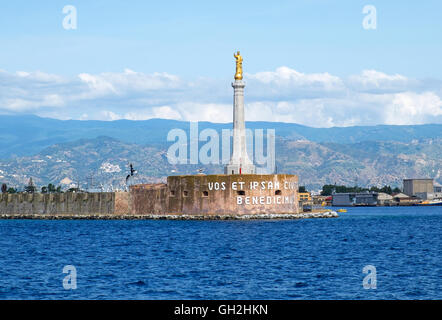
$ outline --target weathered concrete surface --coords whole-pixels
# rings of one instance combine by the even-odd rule
[[[168,212],[167,199],[167,184],[144,184],[142,185],[135,185],[130,188],[130,199],[131,205],[129,213],[133,214],[165,214]]]
[[[168,209],[168,214],[191,214],[220,215],[224,214],[237,215],[247,214],[298,213],[298,177],[294,175],[279,174],[269,175],[201,175],[179,176],[170,176],[167,181]]]
[[[114,202],[114,212],[112,213],[119,215],[123,215],[128,213],[132,211],[132,204],[130,196],[130,194],[126,192],[117,192],[115,193]]]
[[[47,215],[60,215],[103,214],[120,214],[129,212],[129,194],[124,192],[114,192],[110,193],[68,193],[46,194],[35,193],[31,194],[22,193],[18,194],[0,194],[0,214]]]
[[[204,175],[172,176],[168,177],[167,184],[147,185],[136,185],[131,187],[130,194],[131,199],[130,212],[134,214],[209,215],[207,216],[224,215],[278,214],[295,214],[299,213],[298,202],[298,177],[294,175],[251,175],[244,174],[240,175]]]

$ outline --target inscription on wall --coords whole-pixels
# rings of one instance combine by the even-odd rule
[[[292,204],[296,202],[296,193],[292,193],[291,195],[282,195],[282,190],[286,190],[293,191],[298,189],[298,182],[286,181],[282,183],[278,181],[252,181],[248,182],[240,181],[233,181],[230,186],[231,190],[237,191],[236,201],[237,205],[273,205]],[[228,186],[227,182],[208,182],[208,187],[209,191],[223,191],[227,190]],[[245,191],[257,191],[255,192],[270,190],[275,191],[274,195],[246,195]]]

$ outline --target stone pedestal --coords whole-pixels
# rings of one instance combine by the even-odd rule
[[[247,153],[244,108],[244,91],[245,83],[241,80],[236,80],[232,84],[234,91],[233,116],[233,152],[229,163],[225,168],[225,174],[255,174],[255,167],[249,158]]]

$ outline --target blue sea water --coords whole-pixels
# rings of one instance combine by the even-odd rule
[[[338,218],[330,219],[235,221],[124,221],[70,220],[66,221],[26,220],[0,220],[0,299],[442,299],[441,245],[442,207],[379,207],[375,208],[350,208]],[[67,275],[62,272],[65,265],[74,265],[77,273],[77,290],[63,289],[63,280]],[[376,267],[377,289],[364,289],[362,283],[366,275],[361,270],[368,264]]]

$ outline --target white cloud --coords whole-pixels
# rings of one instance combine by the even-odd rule
[[[31,72],[19,71],[13,74],[0,69],[0,113],[31,113],[63,119],[86,119],[115,120],[120,119],[141,120],[156,118],[197,121],[232,122],[232,89],[229,82],[213,79],[199,78],[188,81],[167,73],[159,73],[147,74],[126,69],[122,72],[94,74],[82,73],[75,77],[67,77],[39,72]],[[352,75],[344,79],[327,73],[303,73],[287,67],[280,67],[275,70],[245,75],[246,120],[293,122],[318,127],[384,124],[442,123],[442,82],[411,79],[399,74],[390,75],[376,70],[364,70],[358,75]]]
[[[345,91],[344,82],[338,77],[325,73],[319,73],[307,74],[296,71],[287,67],[279,67],[276,71],[264,72],[259,72],[255,74],[246,74],[246,78],[247,84],[246,89],[251,98],[259,100],[275,100],[313,98],[319,96],[331,96],[342,95]]]
[[[391,75],[386,74],[375,70],[365,70],[359,75],[355,76],[351,76],[351,78],[364,84],[372,84],[378,87],[383,83],[392,82],[406,83],[409,80],[404,76],[399,74]]]
[[[413,79],[410,79],[404,76],[399,74],[389,75],[385,73],[374,70],[365,70],[359,75],[353,75],[348,77],[346,84],[351,90],[362,92],[384,93],[405,91],[413,88],[413,87],[417,88],[419,86],[419,82]]]
[[[154,118],[169,119],[182,120],[182,116],[178,111],[173,108],[169,106],[162,106],[150,108],[146,110],[139,110],[136,112],[128,112],[121,116],[121,118],[129,120],[144,120]]]
[[[207,121],[223,123],[230,122],[232,121],[232,105],[226,104],[206,103],[208,104],[202,103],[184,102],[186,103],[178,103],[176,107],[179,111],[182,117],[181,121],[182,120],[193,121]]]
[[[117,91],[111,83],[102,77],[98,76],[91,75],[86,73],[79,74],[79,79],[87,85],[91,91],[92,95],[91,97],[96,97],[105,95],[110,94],[117,93]]]
[[[17,71],[16,74],[17,77],[27,79],[31,81],[40,82],[46,82],[50,83],[53,82],[57,82],[61,83],[65,81],[64,80],[63,77],[57,75],[44,73],[39,71],[33,72]]]
[[[4,99],[3,109],[10,111],[22,111],[37,110],[41,107],[61,107],[65,104],[63,98],[56,94],[46,94],[36,99],[8,98]]]
[[[181,116],[179,112],[173,108],[169,106],[164,106],[160,107],[154,107],[153,110],[154,118],[171,119],[181,120]],[[139,119],[142,120],[144,119]]]
[[[80,80],[88,84],[91,89],[107,89],[111,93],[120,93],[149,90],[156,90],[168,88],[176,88],[180,85],[180,81],[179,77],[165,73],[155,73],[150,75],[133,71],[129,69],[125,69],[123,73],[104,73],[97,75],[93,75],[84,73],[79,75]]]
[[[387,124],[403,125],[408,124],[419,124],[440,122],[442,115],[442,102],[441,98],[432,92],[426,92],[421,94],[417,94],[412,92],[406,92],[393,95],[391,101],[384,110],[384,122]]]
[[[350,103],[336,99],[327,98],[325,99],[304,99],[294,102],[285,101],[279,102],[257,102],[248,105],[246,109],[249,121],[256,121],[263,120],[261,114],[268,121],[285,122],[298,123],[316,127],[348,126],[361,124],[361,122],[372,122],[373,119],[367,119],[367,115],[364,110]],[[333,108],[333,112],[329,111]]]
[[[108,110],[101,112],[101,116],[99,119],[108,121],[124,119],[131,120],[143,120],[156,118],[191,121],[208,121],[226,123],[231,121],[231,105],[213,104],[185,103],[178,103],[173,107],[169,106],[151,107],[153,108],[141,109],[136,111],[118,114]]]
[[[100,120],[111,121],[118,120],[122,119],[122,116],[115,113],[111,111],[105,110],[104,110],[100,112],[101,118],[100,116]]]
[[[282,66],[278,68],[273,72],[261,72],[254,74],[247,74],[247,78],[257,80],[268,85],[272,84],[278,86],[287,86],[291,87],[308,86],[320,86],[327,90],[331,90],[339,88],[342,88],[342,82],[340,78],[333,76],[328,73],[324,73],[306,74],[302,73],[290,68]]]

